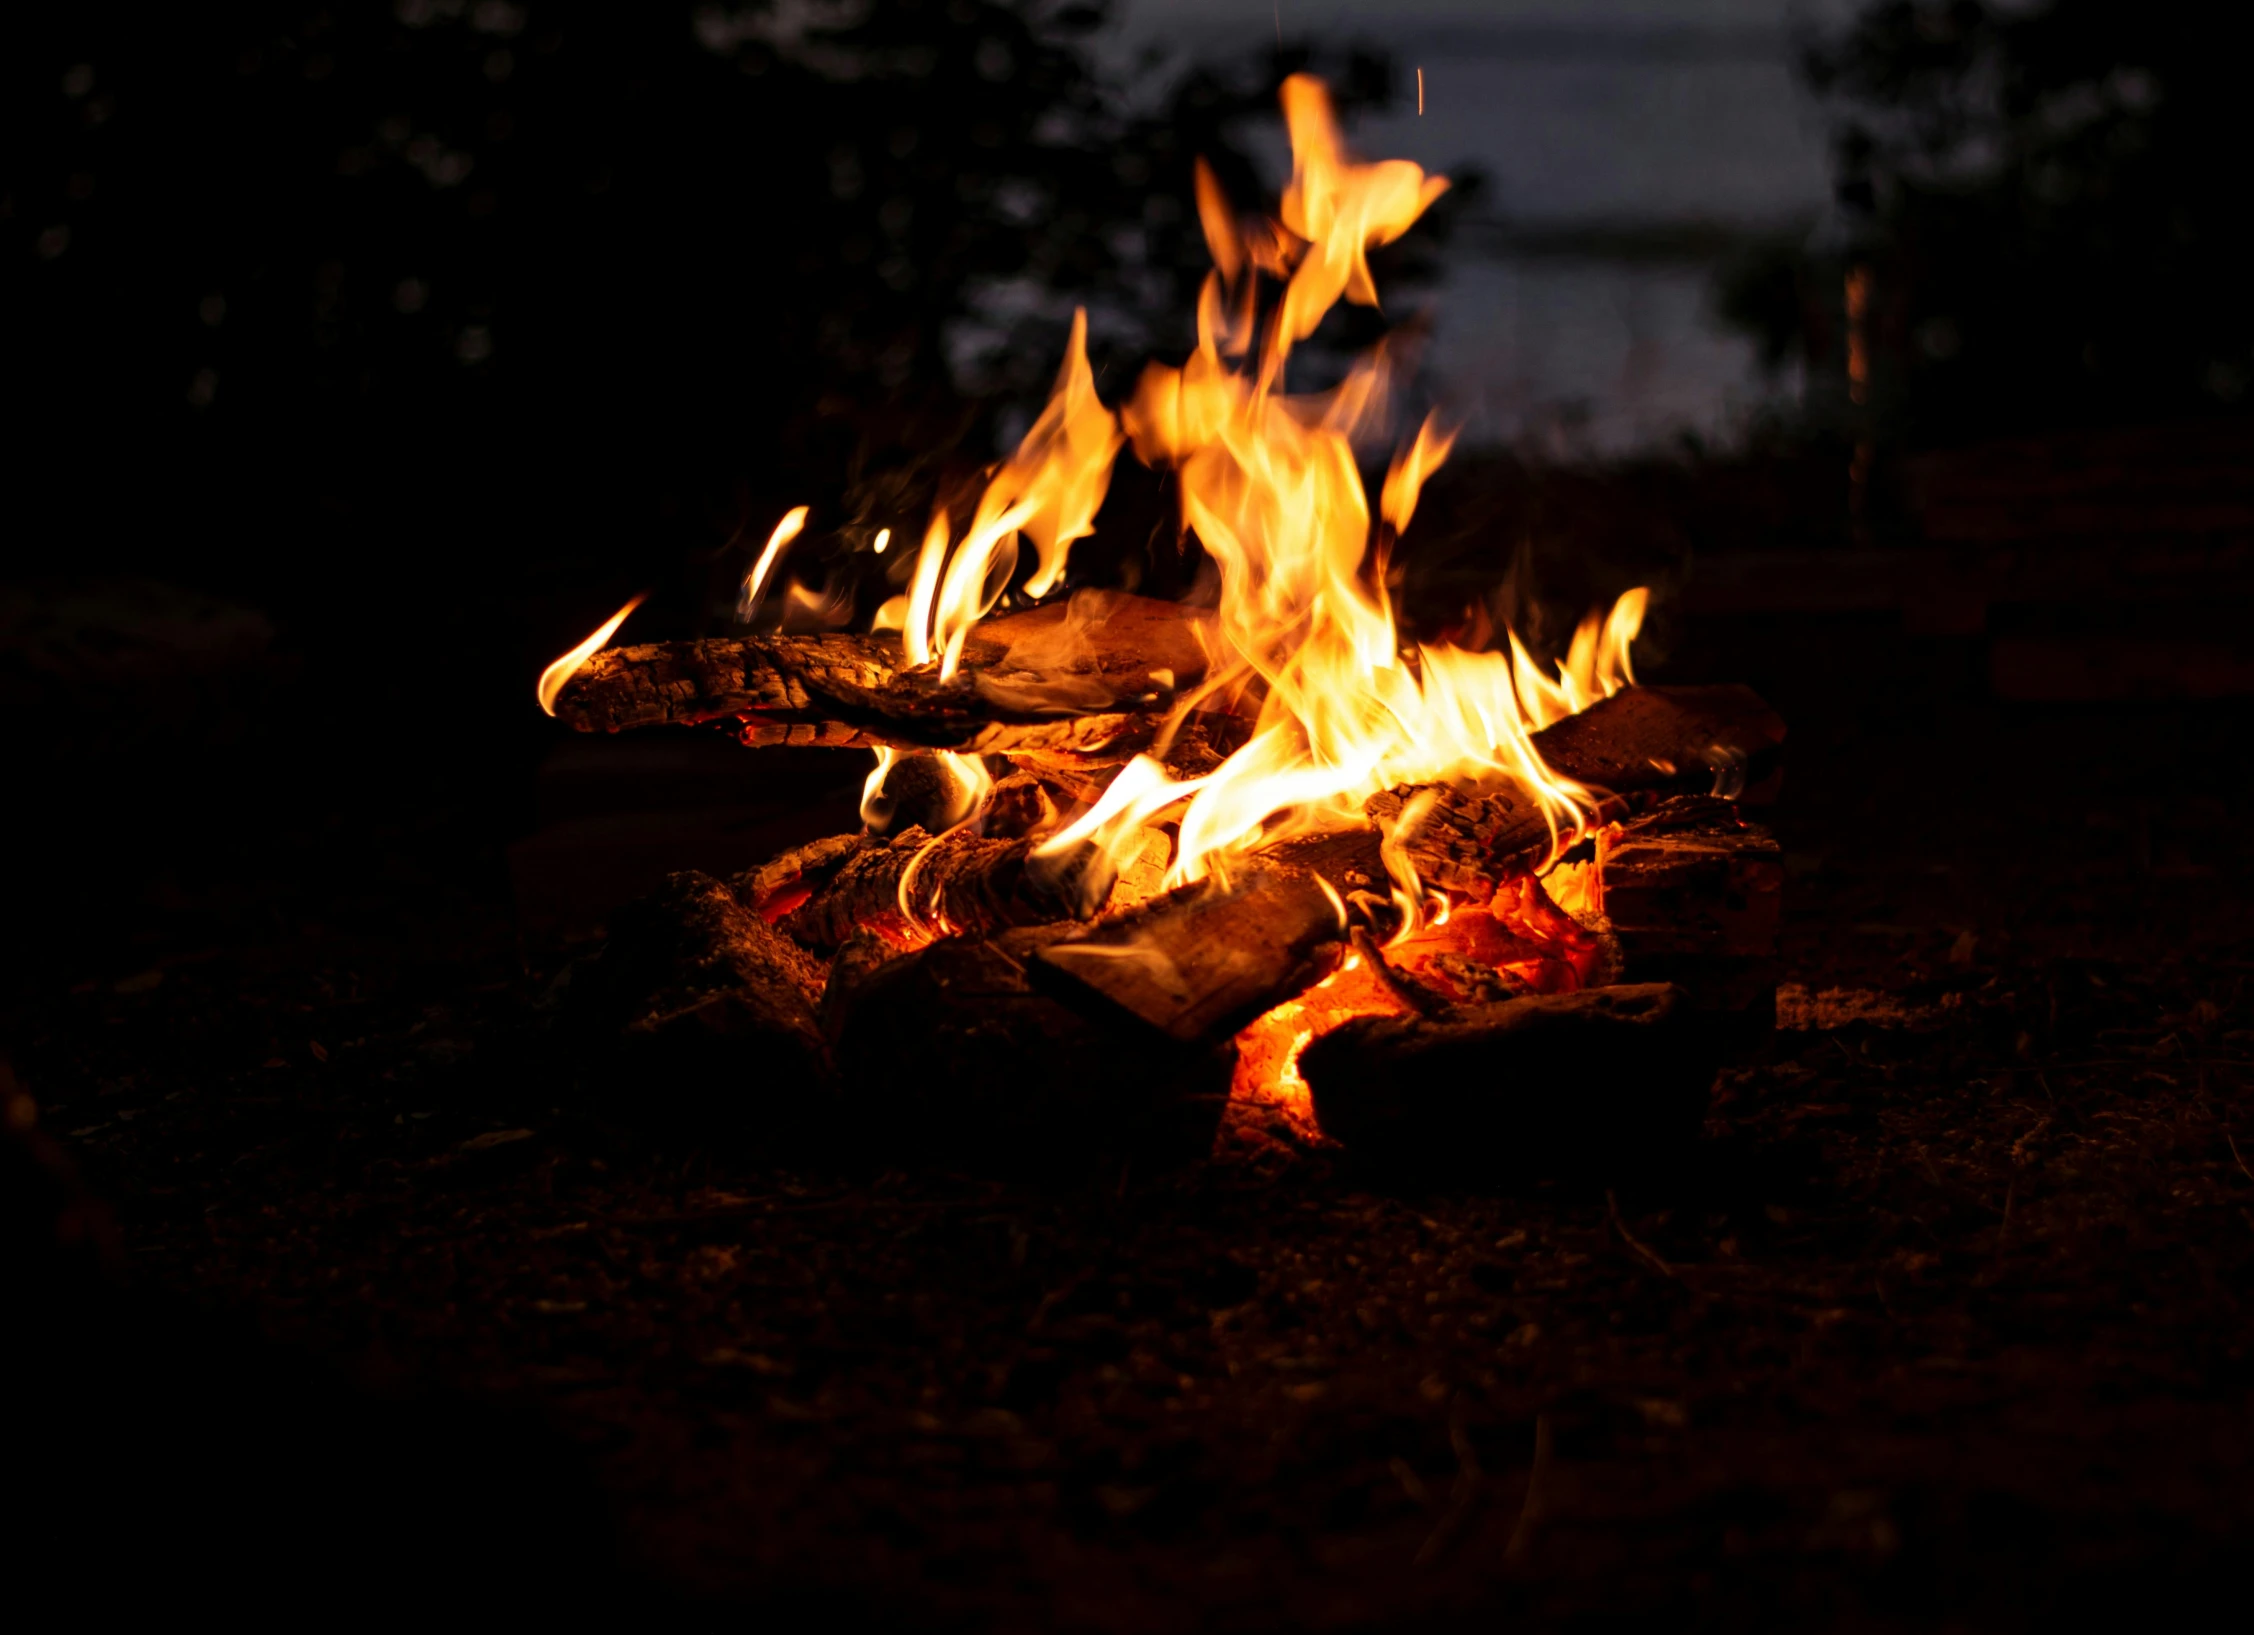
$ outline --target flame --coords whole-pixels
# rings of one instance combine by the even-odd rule
[[[859,812],[865,827],[874,831],[887,815],[882,803],[885,780],[896,761],[898,751],[888,746],[879,746],[874,750],[875,765],[864,783]]]
[[[1376,305],[1367,252],[1402,235],[1448,185],[1407,160],[1360,164],[1346,153],[1324,88],[1308,76],[1293,76],[1281,96],[1295,161],[1276,224],[1263,235],[1242,229],[1208,170],[1197,173],[1199,215],[1216,264],[1200,298],[1198,347],[1180,367],[1148,367],[1122,416],[1136,455],[1177,473],[1185,521],[1222,570],[1218,617],[1224,648],[1205,695],[1247,688],[1262,699],[1250,742],[1196,786],[1175,786],[1187,800],[1170,884],[1203,877],[1244,851],[1307,831],[1360,824],[1365,800],[1388,787],[1455,780],[1513,779],[1533,793],[1557,834],[1578,830],[1591,806],[1584,791],[1547,771],[1529,740],[1532,731],[1628,680],[1626,652],[1643,612],[1637,591],[1593,627],[1554,680],[1516,646],[1508,655],[1402,642],[1385,587],[1386,552],[1413,516],[1424,483],[1447,457],[1454,437],[1429,418],[1387,473],[1374,522],[1352,443],[1384,419],[1390,371],[1383,347],[1360,359],[1342,383],[1325,394],[1289,395],[1281,388],[1289,353],[1339,300]],[[1230,363],[1253,349],[1248,331],[1260,277],[1284,279],[1251,371]],[[1394,892],[1405,923],[1421,923],[1431,906],[1398,850]]]
[[[1176,782],[1151,760],[1134,763],[1091,810],[1046,842],[1047,853],[1094,845],[1123,867],[1158,813],[1183,804],[1169,885],[1225,871],[1233,857],[1296,834],[1360,824],[1365,801],[1386,788],[1454,780],[1513,780],[1532,793],[1557,837],[1580,832],[1593,801],[1543,766],[1530,734],[1633,680],[1627,657],[1646,605],[1640,589],[1585,624],[1557,673],[1545,673],[1514,636],[1506,653],[1403,643],[1385,585],[1388,554],[1455,439],[1431,418],[1391,463],[1373,515],[1353,446],[1386,422],[1392,367],[1382,344],[1327,393],[1294,395],[1283,390],[1288,355],[1339,301],[1377,305],[1368,252],[1402,236],[1449,184],[1409,161],[1357,162],[1347,151],[1323,85],[1298,74],[1280,92],[1295,165],[1274,222],[1240,219],[1208,166],[1195,167],[1196,206],[1215,267],[1200,293],[1197,348],[1180,366],[1150,365],[1118,416],[1095,396],[1084,312],[1077,314],[1051,399],[1016,451],[993,472],[958,543],[944,509],[932,515],[907,593],[880,611],[879,627],[900,627],[909,663],[956,676],[969,629],[997,605],[1017,575],[1021,535],[1038,553],[1022,591],[1036,598],[1060,582],[1070,544],[1090,532],[1120,446],[1177,474],[1184,521],[1220,568],[1219,651],[1203,685],[1179,710],[1222,698],[1259,701],[1248,742],[1207,777]],[[1399,846],[1388,846],[1396,906],[1406,935],[1447,905],[1422,889]],[[1262,325],[1262,280],[1281,283]]]
[[[563,688],[594,654],[605,646],[627,618],[646,598],[647,592],[638,593],[582,642],[558,658],[544,669],[536,684],[536,695],[542,710],[552,718],[555,714],[555,703]]]
[[[936,511],[926,533],[906,604],[897,611],[909,660],[918,667],[939,656],[942,682],[954,679],[968,632],[1008,591],[1020,562],[1020,536],[1033,542],[1037,564],[1021,588],[1026,597],[1040,598],[1061,583],[1072,543],[1092,532],[1123,437],[1116,415],[1097,396],[1086,348],[1086,313],[1077,309],[1063,363],[1051,399],[1012,455],[990,476],[961,542],[949,553],[950,527],[944,509]],[[878,621],[888,629],[895,608],[888,602]]]
[[[739,623],[748,623],[756,610],[767,579],[775,562],[784,548],[801,533],[809,514],[809,507],[798,506],[786,513],[774,529],[753,568],[744,581],[738,602],[737,619]]]
[[[1013,593],[1036,600],[1062,584],[1072,543],[1091,534],[1121,448],[1172,475],[1184,524],[1220,571],[1203,678],[1177,696],[1156,753],[1193,714],[1234,715],[1226,739],[1241,745],[1204,776],[1176,779],[1154,755],[1132,760],[1086,809],[1034,847],[1029,864],[1086,885],[1089,913],[1131,864],[1144,894],[1166,853],[1165,886],[1223,875],[1252,851],[1298,835],[1364,827],[1372,795],[1411,789],[1380,839],[1391,904],[1383,955],[1368,934],[1387,905],[1374,891],[1321,886],[1356,946],[1321,983],[1270,1011],[1239,1034],[1238,1093],[1313,1131],[1300,1051],[1353,1016],[1403,1010],[1424,992],[1464,998],[1496,991],[1563,991],[1591,979],[1603,947],[1529,877],[1480,902],[1457,903],[1419,881],[1409,847],[1445,784],[1515,784],[1551,827],[1552,856],[1595,821],[1596,796],[1545,767],[1533,740],[1538,730],[1634,683],[1630,651],[1648,608],[1642,588],[1582,621],[1562,661],[1542,664],[1513,633],[1498,651],[1480,648],[1405,639],[1389,594],[1390,558],[1456,435],[1431,416],[1401,445],[1390,417],[1396,359],[1382,342],[1323,393],[1288,391],[1289,356],[1340,302],[1377,306],[1370,252],[1404,235],[1450,184],[1409,161],[1360,162],[1348,152],[1324,87],[1302,74],[1281,87],[1294,169],[1272,219],[1240,213],[1202,160],[1195,169],[1195,206],[1214,265],[1199,292],[1196,347],[1180,364],[1150,364],[1116,413],[1096,395],[1085,312],[1077,313],[1049,402],[1014,451],[992,468],[969,514],[934,508],[902,593],[884,603],[873,628],[899,631],[907,663],[925,685],[956,681],[970,630]],[[979,756],[941,752],[932,757],[947,783],[897,895],[916,938],[951,934],[923,875],[982,829],[993,781]],[[785,515],[744,583],[738,614],[748,621],[807,509]],[[540,678],[543,708],[639,603],[639,597]],[[890,816],[884,788],[905,752],[881,748],[863,790],[862,816],[872,829]],[[1383,438],[1396,448],[1374,497],[1357,456]],[[804,593],[795,616],[826,622],[826,602]]]

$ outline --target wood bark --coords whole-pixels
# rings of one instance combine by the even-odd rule
[[[828,953],[862,932],[871,932],[907,949],[938,935],[986,936],[1008,928],[1077,919],[1101,902],[1110,885],[1108,866],[1089,848],[1069,859],[1035,858],[1033,840],[985,839],[960,829],[936,838],[914,828],[885,844],[868,844],[855,851],[797,907],[780,917],[779,927],[799,945]],[[902,908],[904,894],[914,913]]]
[[[1186,885],[1127,912],[1099,922],[1082,934],[1044,946],[1034,956],[1035,978],[1058,992],[1121,1010],[1180,1043],[1205,1043],[1228,1037],[1266,1010],[1326,975],[1337,964],[1346,930],[1313,869],[1270,862],[1243,872],[1225,884],[1211,879]]]
[[[860,1125],[925,1159],[935,1151],[979,1169],[1053,1176],[1058,1168],[1123,1155],[1168,1161],[1198,1158],[1212,1149],[1236,1056],[1232,1044],[1188,1045],[1060,1003],[1029,980],[1030,962],[1039,949],[1076,934],[1078,927],[1048,926],[938,942],[904,957],[840,970],[830,1011],[846,1107]]]
[[[1069,601],[982,622],[967,637],[958,676],[941,685],[935,664],[908,669],[898,637],[887,635],[764,636],[650,644],[600,652],[567,683],[557,701],[557,716],[580,731],[596,731],[741,718],[746,743],[846,747],[879,745],[1056,758],[1066,764],[1097,755],[1120,759],[1146,745],[1178,690],[1203,678],[1210,613],[1131,596],[1083,593]]]
[[[1599,818],[1625,815],[1641,796],[1688,785],[1737,791],[1775,772],[1786,733],[1781,719],[1750,689],[1739,686],[1630,688],[1532,735],[1534,746],[1552,771],[1599,796]],[[1426,883],[1464,895],[1490,893],[1500,882],[1538,863],[1550,848],[1553,835],[1538,803],[1516,783],[1486,787],[1435,787],[1435,801],[1403,844],[1406,853]],[[1377,794],[1365,807],[1372,818],[1386,825],[1399,822],[1419,790],[1404,788]]]
[[[814,1010],[826,974],[821,963],[762,922],[714,877],[688,872],[671,875],[656,892],[617,912],[601,953],[576,972],[566,992],[565,1024],[599,1050],[617,1054],[636,1115],[773,1123],[806,1111],[828,1083],[829,1064]]]
[[[1697,1010],[1732,1043],[1753,1040],[1773,1029],[1783,878],[1781,848],[1765,830],[1743,821],[1729,802],[1689,796],[1669,801],[1635,819],[1600,832],[1589,872],[1594,891],[1583,909],[1605,933],[1626,981],[1670,981],[1684,990]]]
[[[1321,1129],[1358,1155],[1387,1164],[1479,1178],[1584,1172],[1688,1142],[1698,1131],[1718,1059],[1698,1028],[1688,996],[1666,984],[1640,983],[1458,1007],[1433,1015],[1367,1016],[1353,1019],[1309,1044],[1299,1060]]]

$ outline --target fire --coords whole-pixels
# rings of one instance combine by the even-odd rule
[[[1198,296],[1196,348],[1179,364],[1151,363],[1116,412],[1097,396],[1085,313],[1077,314],[1050,400],[1015,452],[993,469],[968,516],[938,506],[925,527],[904,590],[879,609],[873,628],[898,631],[909,671],[941,686],[957,680],[971,630],[1013,592],[1036,600],[1062,584],[1072,543],[1091,534],[1121,450],[1173,476],[1183,522],[1220,570],[1203,677],[1177,696],[1148,753],[1129,762],[1087,808],[1037,844],[1034,857],[1142,866],[1136,892],[1147,892],[1172,835],[1165,887],[1221,877],[1254,852],[1300,836],[1368,828],[1371,798],[1402,790],[1378,849],[1391,899],[1322,882],[1351,948],[1326,978],[1240,1032],[1238,1090],[1311,1130],[1299,1051],[1354,1016],[1575,987],[1598,977],[1601,944],[1531,876],[1515,879],[1487,900],[1454,902],[1419,879],[1411,853],[1444,785],[1512,785],[1531,800],[1551,832],[1550,862],[1595,821],[1597,797],[1544,765],[1533,734],[1634,682],[1630,651],[1648,607],[1641,588],[1584,621],[1559,664],[1542,665],[1513,633],[1499,652],[1405,638],[1388,592],[1390,559],[1456,436],[1431,415],[1395,451],[1373,500],[1357,452],[1389,432],[1394,363],[1382,342],[1325,392],[1289,391],[1290,357],[1338,304],[1379,305],[1369,254],[1405,234],[1450,185],[1411,161],[1360,162],[1348,152],[1324,87],[1301,74],[1281,88],[1294,168],[1272,220],[1241,217],[1203,162],[1195,170],[1196,204],[1213,265]],[[986,812],[994,780],[980,756],[937,752],[947,787],[925,826],[939,832],[898,877],[897,906],[920,937],[954,930],[917,879],[936,847]],[[1201,777],[1176,778],[1164,760],[1182,729],[1201,716],[1207,743],[1237,746]],[[738,613],[747,623],[807,509],[784,515],[743,584]],[[540,677],[543,709],[641,601],[639,596]],[[881,748],[863,791],[863,821],[884,828],[899,751]]]
[[[1197,204],[1215,265],[1200,296],[1198,348],[1182,366],[1150,365],[1120,417],[1136,456],[1177,474],[1185,521],[1221,569],[1218,620],[1225,648],[1182,715],[1221,697],[1259,698],[1250,740],[1206,779],[1171,784],[1153,761],[1113,786],[1089,831],[1069,830],[1055,842],[1124,846],[1157,811],[1184,801],[1170,885],[1226,870],[1231,858],[1301,833],[1360,824],[1367,798],[1393,786],[1510,779],[1533,793],[1559,837],[1579,831],[1591,809],[1586,792],[1547,771],[1529,740],[1532,732],[1632,681],[1627,654],[1646,606],[1640,589],[1585,625],[1558,674],[1546,675],[1513,637],[1508,654],[1403,642],[1386,589],[1387,558],[1454,437],[1430,418],[1391,463],[1373,517],[1353,443],[1382,424],[1390,385],[1383,347],[1359,360],[1342,383],[1325,394],[1288,394],[1283,384],[1290,352],[1338,301],[1378,303],[1367,253],[1401,236],[1448,185],[1409,161],[1360,164],[1348,156],[1321,84],[1297,75],[1282,90],[1295,167],[1275,223],[1240,225],[1208,169],[1197,170]],[[1075,414],[1085,332],[1076,326],[1073,353],[1044,423],[1062,424]],[[1394,884],[1405,933],[1422,922],[1429,905],[1402,858]],[[1082,477],[1072,492],[1101,494]]]
[[[607,644],[626,619],[647,598],[647,592],[637,594],[592,633],[587,639],[558,658],[544,669],[536,684],[536,696],[544,712],[552,717],[555,713],[554,703],[565,685],[591,658]]]
[[[785,547],[801,533],[809,514],[809,507],[799,506],[787,512],[777,525],[743,584],[738,602],[737,619],[748,624],[756,610],[767,580],[777,559]]]

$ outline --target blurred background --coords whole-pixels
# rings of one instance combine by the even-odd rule
[[[840,618],[885,588],[870,542],[1010,444],[1046,393],[1073,307],[1089,309],[1101,391],[1117,401],[1147,357],[1181,354],[1206,258],[1188,198],[1200,154],[1247,210],[1271,200],[1287,169],[1272,93],[1287,71],[1324,74],[1364,152],[1418,158],[1457,185],[1378,268],[1385,311],[1342,310],[1298,364],[1309,384],[1391,324],[1416,344],[1416,395],[1463,425],[1464,441],[1411,541],[1411,607],[1457,613],[1468,589],[1514,580],[1538,639],[1631,579],[1660,585],[1652,660],[1695,650],[1687,619],[1820,606],[1982,639],[2006,690],[2242,689],[2229,553],[2249,516],[2238,418],[2254,361],[2232,62],[2211,7],[2070,0],[1600,0],[1120,0],[806,0],[621,8],[569,0],[259,0],[243,5],[25,7],[6,18],[0,317],[9,510],[0,676],[27,757],[70,770],[43,799],[64,849],[160,786],[175,815],[322,772],[332,807],[441,774],[499,804],[504,833],[535,823],[528,769],[552,748],[529,678],[638,589],[654,593],[624,639],[724,630],[743,569],[785,507],[815,508],[785,570]],[[1164,495],[1124,467],[1104,530],[1075,563],[1076,580],[1179,588],[1144,556]],[[2146,625],[2089,631],[2127,563],[2142,577]],[[2066,540],[2027,581],[2027,542]]]

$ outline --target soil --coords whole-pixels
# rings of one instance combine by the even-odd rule
[[[2249,704],[2036,708],[1987,702],[1975,642],[1909,641],[1889,619],[1680,630],[1654,679],[1753,681],[1787,715],[1785,1020],[1798,1024],[1720,1077],[1704,1135],[1660,1169],[1506,1190],[1417,1188],[1240,1118],[1209,1162],[1006,1180],[929,1169],[883,1149],[774,1151],[634,1119],[632,1086],[597,1086],[547,1042],[547,1000],[578,945],[519,931],[500,857],[525,808],[526,756],[327,731],[278,703],[263,739],[93,779],[56,769],[45,853],[17,853],[24,912],[0,1042],[39,1119],[116,1224],[31,1293],[19,1351],[46,1371],[34,1413],[62,1451],[36,1476],[78,1494],[57,1561],[131,1566],[168,1538],[233,1540],[206,1575],[253,1586],[299,1535],[324,1538],[322,1594],[359,1602],[444,1565],[499,1603],[881,1619],[893,1627],[1191,1629],[1617,1625],[2019,1628],[2238,1591],[2254,1540],[2254,1017]]]

